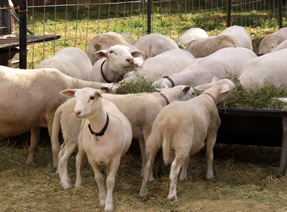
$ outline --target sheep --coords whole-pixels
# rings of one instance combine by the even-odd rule
[[[114,45],[121,44],[127,45],[129,46],[133,46],[135,45],[135,41],[127,35],[114,32],[106,32],[108,33],[104,33],[96,35],[91,41],[86,51],[87,54],[91,61],[92,65],[96,62],[97,59],[93,56],[95,52],[103,49],[107,49]]]
[[[287,38],[286,40],[282,42],[275,48],[270,51],[272,52],[276,51],[287,48]]]
[[[228,47],[238,47],[239,45],[235,38],[232,37],[228,35],[219,35],[215,36],[211,36],[206,38],[202,38],[197,40],[194,40],[186,44],[184,48],[187,52],[188,51],[193,54],[195,58],[208,56],[209,55],[215,52],[220,49]]]
[[[155,155],[161,146],[162,148],[164,162],[166,165],[171,163],[170,180],[170,189],[167,199],[172,200],[178,199],[176,189],[179,172],[182,167],[179,179],[183,181],[187,179],[187,167],[190,156],[198,152],[204,145],[206,140],[206,148],[207,170],[206,178],[209,180],[214,180],[213,165],[213,147],[215,143],[218,129],[221,122],[216,104],[220,103],[230,96],[235,90],[235,85],[231,80],[223,79],[218,81],[194,87],[199,90],[205,90],[202,94],[190,100],[182,102],[175,102],[165,107],[157,116],[153,124],[151,133],[146,144],[146,152],[147,162],[144,171],[144,175],[139,194],[142,197],[146,197],[148,193],[147,182],[152,169]]]
[[[265,83],[270,83],[277,87],[282,87],[287,88],[287,62],[286,57],[287,53],[287,49],[283,49],[278,51],[272,52],[256,58],[252,59],[245,65],[239,78],[241,85],[247,89],[262,88]]]
[[[112,85],[104,83],[85,81],[68,76],[55,69],[36,69],[32,70],[16,69],[3,66],[0,66],[0,88],[2,93],[0,97],[0,136],[3,137],[18,135],[30,131],[31,133],[31,138],[28,158],[26,162],[27,165],[33,165],[34,162],[35,150],[40,134],[40,127],[47,127],[51,137],[52,124],[54,113],[59,105],[65,101],[66,99],[58,93],[62,90],[70,88],[80,88],[89,86],[91,87],[98,88],[111,89]]]
[[[178,49],[179,48],[176,42],[170,38],[160,34],[148,34],[139,38],[135,45],[136,48],[143,52],[144,52],[144,59],[145,59],[156,56],[157,55],[163,52],[174,49]]]
[[[142,77],[151,82],[155,81],[163,77],[164,76],[173,74],[182,70],[193,63],[194,59],[193,55],[187,51],[180,49],[172,49],[174,50],[169,50],[162,53],[154,57],[149,58],[144,61],[143,63],[136,71],[127,73],[122,81],[119,82],[123,83],[128,82],[138,78],[138,77]]]
[[[72,77],[77,78],[84,80],[90,80],[90,74],[92,67],[91,61],[85,52],[79,48],[72,47],[68,47],[62,49],[58,51],[50,58],[41,61],[37,67],[38,69],[45,68],[53,68],[57,69],[63,73],[67,75]]]
[[[273,48],[274,49],[281,43],[287,39],[287,27],[285,27],[278,30],[279,31],[274,32],[271,34],[266,35],[261,41],[259,47],[258,54],[261,55],[272,52]]]
[[[227,28],[218,35],[227,35],[231,36],[236,39],[237,42],[239,47],[243,47],[248,49],[253,50],[252,41],[251,37],[247,31],[244,27],[234,25]]]
[[[76,104],[74,111],[76,117],[83,119],[78,141],[78,152],[76,158],[77,179],[76,184],[76,188],[82,185],[81,173],[80,175],[83,157],[87,154],[88,160],[94,172],[99,191],[100,204],[104,209],[106,211],[110,211],[114,210],[113,197],[113,191],[115,183],[115,178],[119,168],[121,158],[128,150],[131,144],[132,138],[132,130],[131,125],[127,118],[119,111],[115,104],[109,101],[102,99],[102,94],[100,90],[89,88],[84,88],[80,89],[67,89],[61,92],[62,95],[75,96],[76,100]],[[107,169],[107,177],[106,182],[107,192],[106,194],[104,183],[104,178],[100,168],[101,165],[105,165]]]
[[[124,95],[106,94],[102,95],[104,99],[113,102],[118,108],[129,120],[132,126],[133,137],[139,140],[142,159],[142,167],[141,176],[143,173],[143,169],[146,161],[145,156],[145,143],[150,133],[152,124],[156,116],[164,106],[175,101],[182,101],[187,100],[193,97],[193,89],[189,86],[180,85],[169,89],[162,89],[160,93],[156,92],[152,93],[128,94]],[[80,121],[73,116],[72,112],[76,101],[72,99],[59,106],[55,113],[52,131],[52,140],[51,138],[53,156],[55,159],[59,155],[59,162],[57,171],[59,174],[61,182],[64,188],[70,187],[67,169],[67,162],[69,158],[74,151],[77,145],[77,140],[80,128]],[[60,129],[61,127],[64,140],[64,145],[59,153],[59,146],[58,137]],[[150,179],[153,179],[152,174]]]
[[[208,36],[208,35],[205,30],[204,30],[200,28],[190,28],[190,29],[184,32],[176,41],[177,45],[183,48],[185,47],[185,45],[191,41],[196,40],[203,38],[207,38]]]
[[[241,75],[244,65],[250,60],[257,57],[253,51],[242,47],[230,48],[224,48],[219,50],[208,56],[203,58],[199,58],[195,59],[194,63],[183,70],[179,72],[165,77],[153,83],[155,86],[163,88],[164,87],[171,87],[177,85],[189,85],[194,86],[206,83],[211,81],[214,75],[218,78],[226,78],[229,73],[238,77]]]
[[[97,51],[94,55],[98,59],[91,69],[90,78],[90,80],[100,82],[105,82],[110,83],[115,81],[119,73],[120,72],[125,68],[130,68],[131,70],[135,63],[134,58],[143,56],[143,52],[136,50],[134,50],[127,46],[123,45],[115,45],[105,50],[101,50]]]

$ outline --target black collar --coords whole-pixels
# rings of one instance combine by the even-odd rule
[[[168,76],[164,76],[163,78],[165,78],[169,80],[171,82],[171,86],[174,87],[175,85],[174,81]]]
[[[106,122],[103,128],[100,132],[97,133],[93,131],[89,123],[88,126],[88,127],[91,133],[92,134],[96,136],[103,136],[105,132],[107,129],[109,122],[109,117],[107,113],[107,115]]]
[[[103,70],[103,66],[106,61],[107,60],[104,60],[101,65],[101,71],[100,69],[101,73],[101,74],[104,80],[109,83],[112,83],[113,81],[108,80],[104,74]]]

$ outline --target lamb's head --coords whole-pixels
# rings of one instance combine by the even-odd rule
[[[74,110],[74,113],[77,118],[88,118],[92,115],[96,113],[99,109],[101,105],[101,100],[102,94],[101,90],[85,87],[87,88],[77,89],[67,89],[59,93],[67,97],[75,97],[76,103]]]
[[[168,98],[170,102],[177,101],[185,101],[190,99],[194,97],[194,90],[191,86],[183,85],[179,85],[172,88],[169,88],[159,89],[161,92],[162,93]]]
[[[101,58],[106,58],[108,66],[110,69],[119,71],[123,68],[132,66],[135,63],[134,60],[137,57],[143,56],[143,52],[140,51],[132,48],[126,45],[123,45],[119,44],[117,45],[111,46],[111,47],[105,50],[100,50],[94,53],[94,55],[97,59],[97,60]]]
[[[219,80],[215,77],[214,76],[211,83],[204,84],[202,85],[196,86],[195,89],[200,90],[204,90],[203,94],[204,93],[211,94],[214,98],[217,104],[225,100],[231,96],[232,95],[233,95],[236,90],[236,86],[231,80],[227,79],[223,79]]]

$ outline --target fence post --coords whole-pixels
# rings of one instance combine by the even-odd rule
[[[26,0],[20,0],[19,5],[19,14],[20,24],[19,22],[20,30],[20,65],[19,65],[21,69],[26,69],[27,67],[27,20],[26,13],[27,11]]]
[[[282,12],[283,8],[283,5],[282,0],[279,0],[279,28],[282,28],[283,24],[282,21],[283,23],[283,19],[282,15],[283,11]]]
[[[227,0],[227,8],[226,23],[226,24],[228,28],[231,24],[231,0]]]
[[[147,34],[150,34],[151,32],[151,18],[152,4],[152,0],[148,0],[147,3]]]

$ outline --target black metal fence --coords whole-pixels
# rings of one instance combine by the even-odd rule
[[[148,33],[160,33],[176,39],[189,28],[195,27],[199,27],[207,31],[209,35],[214,35],[219,33],[228,26],[233,25],[239,25],[245,27],[252,37],[253,41],[254,51],[256,52],[260,41],[266,34],[271,33],[282,27],[287,27],[287,2],[283,0],[170,0],[137,0],[133,1],[115,0],[17,0],[13,1],[15,7],[20,6],[16,11],[8,7],[7,0],[1,0],[0,11],[1,22],[0,29],[0,34],[10,34],[18,36],[24,41],[18,43],[22,50],[21,57],[21,67],[26,67],[26,60],[28,68],[35,68],[40,61],[51,56],[57,51],[63,47],[72,46],[78,47],[84,50],[88,47],[90,40],[97,34],[108,31],[123,32],[128,34],[136,40],[141,36]],[[27,34],[29,40],[30,33],[35,35],[45,37],[39,40],[33,39],[28,44],[28,52],[26,46],[25,38]],[[13,47],[2,47],[0,51],[5,51],[11,53]],[[53,41],[45,42],[46,35],[54,36]],[[22,28],[21,30],[15,18],[19,17]],[[11,19],[11,10],[15,17]],[[27,26],[25,23],[25,18],[27,18]]]

